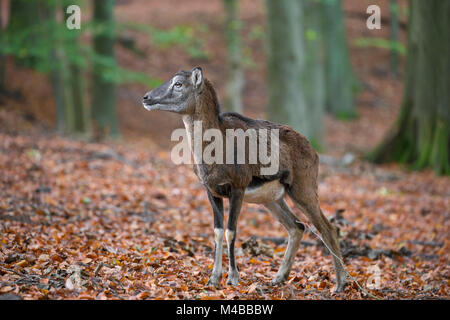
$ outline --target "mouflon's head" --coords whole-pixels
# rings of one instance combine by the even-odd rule
[[[202,92],[204,81],[201,67],[197,67],[189,71],[178,71],[173,77],[156,88],[146,93],[142,102],[144,107],[149,111],[156,110],[160,110],[178,113],[181,114],[189,114],[194,112],[195,106],[195,97]]]

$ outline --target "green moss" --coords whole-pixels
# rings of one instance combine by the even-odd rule
[[[401,55],[405,55],[406,53],[406,49],[405,45],[398,41],[393,41],[382,38],[370,38],[362,37],[354,40],[354,45],[358,47],[365,48],[369,48],[373,47],[397,52]]]
[[[355,119],[358,117],[356,111],[341,110],[337,112],[335,116],[338,120],[345,121],[350,121]]]
[[[324,145],[319,141],[321,140],[316,138],[316,137],[312,137],[308,139],[311,144],[316,151],[319,152],[323,152],[325,150]]]
[[[430,154],[430,159],[429,163],[435,170],[436,174],[443,175],[450,175],[449,140],[449,129],[448,124],[445,124],[443,120],[438,120],[435,132],[433,145],[432,150]]]

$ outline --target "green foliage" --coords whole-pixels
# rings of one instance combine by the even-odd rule
[[[242,50],[242,66],[244,69],[248,69],[253,70],[257,67],[257,64],[253,58],[253,52],[251,48],[246,46]]]
[[[34,12],[27,12],[28,15],[33,15],[36,21],[32,23],[19,23],[22,21],[16,19],[4,34],[3,44],[0,48],[0,55],[8,55],[15,56],[24,67],[32,68],[40,72],[48,73],[59,68],[61,61],[55,60],[52,54],[56,45],[62,49],[67,63],[84,69],[92,62],[98,63],[101,67],[101,76],[106,80],[116,83],[139,83],[154,88],[163,82],[159,79],[155,79],[143,73],[132,71],[117,65],[115,59],[97,54],[90,44],[78,40],[85,34],[95,35],[108,34],[116,34],[124,29],[131,29],[148,34],[152,43],[161,48],[170,48],[174,46],[181,46],[193,59],[208,59],[209,57],[205,49],[205,38],[208,28],[204,23],[195,27],[184,25],[176,26],[168,30],[161,30],[151,26],[135,23],[117,24],[113,26],[106,23],[97,23],[90,21],[84,21],[81,30],[69,30],[66,26],[64,21],[58,22],[53,19],[41,19],[36,20],[39,15]],[[43,2],[48,8],[62,10],[61,1],[47,0]]]
[[[151,43],[160,48],[167,49],[178,46],[184,49],[192,58],[201,60],[210,58],[205,49],[205,38],[209,28],[203,24],[194,27],[186,25],[179,25],[167,30],[162,30],[149,25],[147,25],[136,23],[123,23],[120,28],[135,30],[149,35]]]
[[[108,34],[115,29],[105,24],[98,24],[91,22],[83,22],[81,30],[69,30],[66,26],[64,21],[58,22],[53,19],[43,19],[30,25],[13,25],[5,31],[4,38],[4,45],[0,47],[0,55],[8,55],[15,56],[23,66],[35,69],[40,72],[47,73],[57,69],[61,61],[53,58],[52,53],[57,45],[62,50],[66,61],[70,64],[84,69],[92,62],[98,62],[103,66],[101,76],[115,83],[140,83],[153,88],[162,82],[143,73],[132,71],[117,65],[115,59],[97,54],[90,44],[80,41],[79,38],[85,34]],[[49,0],[50,4],[55,2]]]
[[[254,40],[264,40],[265,36],[265,32],[263,27],[260,25],[254,25],[250,30],[248,34],[249,39]]]
[[[341,110],[337,111],[335,116],[338,120],[345,121],[349,121],[353,120],[357,118],[357,113],[355,112],[348,111],[344,110]]]
[[[382,38],[368,38],[362,37],[354,40],[354,45],[364,48],[372,47],[384,49],[393,51],[397,51],[399,54],[404,55],[406,54],[406,49],[405,45],[400,42],[396,41],[392,41]]]
[[[315,41],[317,40],[319,36],[317,31],[315,29],[311,28],[307,28],[305,34],[305,39],[308,41]]]
[[[114,83],[118,84],[129,83],[136,83],[143,84],[151,88],[159,86],[162,82],[161,80],[149,76],[143,73],[139,72],[132,71],[122,67],[118,66],[114,58],[103,56],[96,53],[91,47],[85,46],[83,49],[85,58],[95,63],[101,67],[98,69],[103,70],[98,74],[105,80]]]

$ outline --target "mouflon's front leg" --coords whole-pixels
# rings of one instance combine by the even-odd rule
[[[222,273],[222,263],[223,241],[223,237],[224,233],[223,224],[224,217],[223,210],[223,198],[214,197],[208,189],[208,198],[212,206],[214,215],[214,235],[215,245],[214,264],[211,277],[206,285],[210,285],[217,286],[220,281]]]
[[[228,248],[229,264],[229,268],[227,284],[230,285],[238,285],[239,275],[236,265],[234,248],[235,246],[236,233],[238,216],[241,210],[244,194],[244,189],[234,189],[234,187],[231,191],[230,200],[230,209],[227,229],[225,234]]]

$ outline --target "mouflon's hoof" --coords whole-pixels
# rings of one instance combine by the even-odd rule
[[[209,279],[206,285],[208,286],[212,286],[216,287],[218,286],[220,281],[221,275],[215,275],[213,274]]]
[[[236,273],[231,273],[228,275],[227,284],[227,285],[231,285],[235,286],[238,285],[239,281],[237,280],[239,280],[239,276],[238,272],[234,272]]]
[[[285,283],[286,279],[286,278],[282,276],[278,276],[278,275],[269,283],[273,286],[277,286],[282,285]]]

